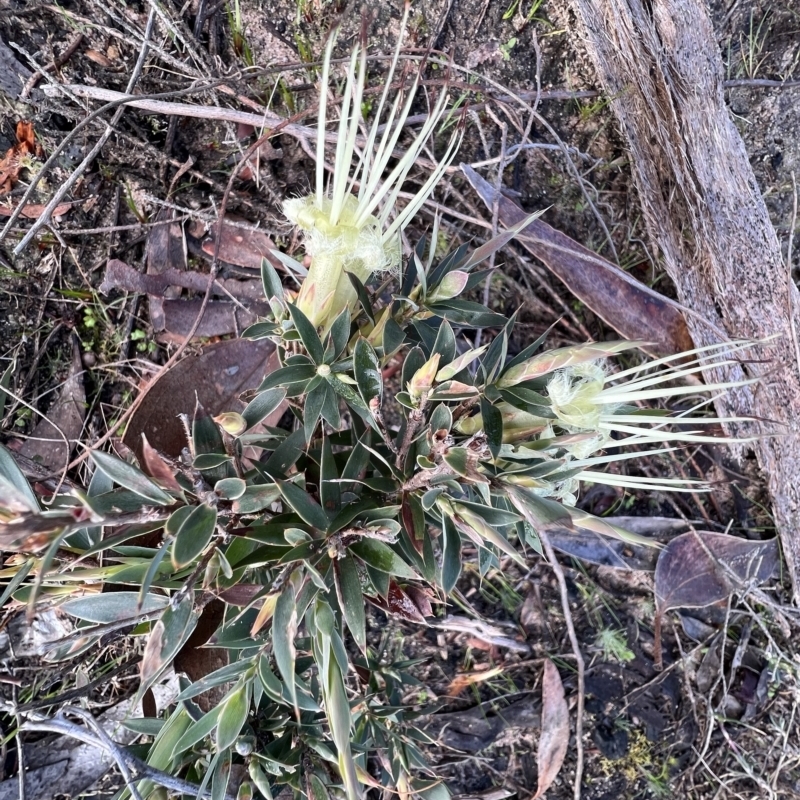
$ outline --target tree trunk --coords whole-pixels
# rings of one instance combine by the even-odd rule
[[[696,347],[730,339],[778,337],[766,346],[753,347],[750,359],[769,359],[768,363],[748,363],[715,376],[726,381],[761,375],[760,383],[732,391],[715,401],[720,415],[751,415],[779,422],[768,426],[774,434],[736,452],[740,458],[753,449],[764,475],[772,501],[773,513],[792,578],[795,602],[800,601],[800,375],[796,333],[800,328],[800,302],[738,132],[734,126],[723,97],[722,64],[708,12],[702,0],[571,0],[597,71],[633,155],[633,174],[649,232],[678,291],[680,303],[696,312],[686,320]],[[730,425],[730,434],[748,434],[753,426]]]

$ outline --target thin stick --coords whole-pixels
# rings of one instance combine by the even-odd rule
[[[12,685],[12,697],[15,708],[15,719],[17,726],[17,732],[16,736],[17,744],[17,766],[18,770],[17,774],[19,790],[19,800],[26,800],[26,794],[25,778],[26,764],[25,749],[21,738],[22,724],[21,716],[17,708],[18,692],[18,685]]]
[[[70,737],[108,753],[117,763],[124,762],[137,773],[136,781],[148,780],[180,794],[196,797],[210,797],[210,791],[200,793],[200,787],[196,785],[151,766],[132,754],[109,738],[105,741],[93,734],[84,727],[71,722],[60,716],[50,719],[37,714],[28,714],[29,719],[23,723],[22,729],[26,731],[51,732]],[[233,800],[233,795],[226,793],[226,800]]]
[[[83,34],[79,32],[75,34],[61,54],[48,64],[41,68],[41,71],[34,73],[27,82],[20,92],[19,99],[23,100],[27,98],[32,90],[34,89],[46,72],[54,72],[64,66],[78,48],[83,40]]]
[[[541,529],[537,531],[548,561],[553,571],[559,586],[562,608],[565,618],[568,634],[576,661],[578,682],[578,692],[576,714],[576,760],[574,786],[574,800],[580,800],[584,756],[582,739],[583,731],[583,719],[585,695],[584,677],[585,673],[585,665],[576,633],[569,603],[569,597],[563,569],[558,561],[554,550],[545,531]]]
[[[67,707],[59,713],[69,712],[81,718],[95,733],[100,741],[106,745],[107,750],[113,757],[129,791],[135,800],[143,800],[136,786],[128,764],[125,759],[121,754],[121,750],[111,738],[105,730],[92,716],[82,709],[74,707]]]

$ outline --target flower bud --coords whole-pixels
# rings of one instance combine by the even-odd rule
[[[412,401],[415,405],[419,404],[423,396],[428,394],[431,390],[437,373],[440,357],[440,353],[435,353],[422,367],[418,369],[408,384],[407,389]]]
[[[456,270],[447,274],[427,298],[428,302],[433,303],[453,298],[461,294],[467,284],[469,277],[468,273]]]
[[[622,341],[618,342],[596,343],[560,348],[540,354],[512,367],[503,374],[496,384],[500,388],[506,388],[517,384],[570,366],[574,366],[606,357],[613,354],[636,348],[647,343]]]
[[[212,418],[216,423],[228,433],[232,436],[238,436],[243,433],[247,428],[247,423],[244,417],[240,414],[236,412],[224,412]]]

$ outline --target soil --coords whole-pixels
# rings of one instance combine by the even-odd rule
[[[564,559],[575,626],[586,660],[583,798],[710,797],[800,797],[800,757],[797,750],[798,658],[790,622],[763,607],[734,602],[722,619],[699,614],[665,629],[665,670],[654,670],[652,578],[648,573],[620,573]],[[109,257],[143,269],[152,225],[164,207],[203,227],[216,218],[232,168],[257,135],[252,126],[127,109],[104,147],[65,198],[76,203],[17,257],[12,253],[32,221],[16,222],[0,243],[0,375],[12,366],[1,431],[4,442],[22,441],[70,368],[72,332],[81,339],[88,405],[84,442],[95,441],[128,403],[137,385],[174,351],[174,339],[153,328],[146,302],[131,294],[98,292]],[[673,294],[645,237],[623,144],[578,38],[568,5],[557,1],[492,3],[487,0],[431,0],[414,4],[408,45],[442,51],[457,65],[475,70],[477,87],[467,95],[467,132],[458,160],[475,165],[518,150],[499,177],[496,163],[477,167],[528,211],[544,210],[544,220],[668,296]],[[542,659],[555,659],[573,705],[578,687],[557,586],[550,570],[532,555],[529,571],[466,569],[454,604],[438,613],[476,616],[519,645],[511,648],[484,634],[403,625],[373,612],[372,640],[420,662],[408,702],[442,704],[429,723],[431,760],[454,794],[495,798],[536,793]],[[160,20],[136,90],[143,95],[183,90],[194,82],[221,79],[233,92],[289,117],[314,104],[308,64],[343,9],[322,0],[241,0],[242,37],[236,38],[234,4],[219,6],[202,25],[197,23],[198,3],[164,5],[171,30]],[[800,35],[800,3],[739,1],[710,5],[729,87],[727,97],[778,232],[796,270],[800,249],[789,244],[796,225],[795,177],[800,165]],[[23,64],[48,65],[79,32],[83,38],[73,55],[43,80],[124,91],[138,56],[149,7],[145,2],[71,0],[58,6],[26,0],[0,0],[0,38]],[[506,314],[522,304],[514,347],[518,350],[551,327],[553,344],[614,337],[614,333],[520,248],[506,248],[488,302]],[[44,204],[103,135],[108,114],[73,132],[98,102],[46,96],[36,88],[28,100],[0,91],[0,153],[13,144],[17,119],[30,119],[46,154],[69,142],[30,200]],[[733,529],[754,539],[772,535],[759,483],[746,478],[701,500],[639,497],[604,489],[587,492],[580,503],[594,513],[682,517],[713,530]],[[283,199],[307,192],[315,168],[296,138],[282,133],[247,177],[234,181],[226,213],[259,228],[290,254],[298,246],[279,210]],[[445,179],[436,200],[459,215],[443,220],[448,246],[486,239],[493,219],[456,168]],[[400,21],[399,3],[376,3],[370,37],[376,52],[390,52]],[[548,798],[572,798],[576,748],[574,725],[567,760]],[[244,109],[217,86],[175,101]],[[455,676],[501,666],[501,675],[448,696]],[[698,474],[727,475],[721,454],[701,452],[687,468]],[[31,163],[9,197],[15,205],[42,164]],[[207,271],[209,258],[198,246],[189,252],[189,268]],[[345,11],[340,49],[358,27],[357,14]],[[532,118],[519,102],[497,100],[501,93],[523,95],[539,114]],[[777,578],[765,589],[779,606],[786,597]],[[228,265],[222,276],[256,274]],[[673,471],[681,465],[652,462],[651,469]],[[461,86],[474,76],[453,68]],[[483,84],[489,80],[503,88],[489,95]],[[431,223],[426,215],[411,239]]]

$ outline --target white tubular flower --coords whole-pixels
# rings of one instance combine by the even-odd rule
[[[608,375],[598,362],[592,361],[557,370],[548,381],[547,390],[554,411],[562,427],[571,432],[591,431],[607,442],[613,432],[627,434],[627,438],[617,441],[615,445],[646,444],[676,442],[699,443],[719,441],[719,437],[705,435],[697,431],[674,431],[666,427],[676,420],[696,426],[753,421],[747,418],[726,418],[687,416],[696,408],[676,416],[655,410],[637,409],[634,404],[641,401],[719,392],[756,382],[757,378],[741,381],[697,385],[669,386],[664,385],[710,369],[737,364],[734,358],[703,364],[698,356],[724,350],[730,355],[752,345],[752,341],[710,346],[644,363],[614,375]],[[734,440],[741,442],[753,441],[756,437]],[[613,380],[613,385],[605,385]]]
[[[330,36],[325,52],[322,73],[317,134],[316,192],[308,197],[288,200],[284,205],[284,214],[305,233],[305,249],[312,263],[297,298],[297,305],[316,327],[327,328],[344,308],[354,309],[357,297],[346,273],[350,272],[365,283],[374,272],[395,270],[399,267],[401,254],[400,232],[416,214],[439,181],[455,156],[461,136],[459,130],[452,135],[447,151],[412,200],[398,212],[395,207],[402,186],[421,151],[442,117],[447,101],[447,91],[442,91],[428,118],[396,164],[384,179],[412,105],[421,77],[419,69],[407,91],[399,94],[390,102],[389,95],[399,59],[400,45],[409,13],[406,7],[395,52],[372,123],[362,147],[357,147],[366,74],[365,33],[351,54],[337,133],[334,169],[326,192],[324,171],[328,89],[330,78],[330,65],[335,35]]]
[[[507,482],[520,484],[536,495],[558,499],[567,505],[574,505],[581,482],[600,483],[616,487],[651,491],[688,492],[709,491],[709,485],[703,480],[661,478],[610,474],[600,470],[611,463],[676,451],[676,443],[737,442],[753,441],[757,436],[733,439],[710,436],[701,432],[704,424],[752,422],[748,417],[727,418],[688,416],[711,400],[706,399],[684,413],[676,414],[650,409],[638,409],[633,404],[641,401],[718,392],[752,383],[756,380],[698,385],[665,385],[712,368],[736,364],[733,354],[752,346],[753,342],[736,342],[710,346],[644,363],[614,375],[608,374],[598,360],[581,360],[579,356],[592,345],[576,349],[571,364],[551,372],[545,388],[556,417],[538,432],[537,440],[550,442],[544,451],[562,459],[569,476],[558,480],[548,476],[535,486],[529,485],[525,476],[506,478]],[[660,445],[665,446],[640,452],[599,452],[635,445]],[[671,430],[670,425],[676,421],[699,430]],[[701,364],[701,357],[718,355],[725,355],[724,359]],[[557,352],[561,363],[570,357],[569,348]],[[567,435],[558,433],[556,428],[566,431]]]

